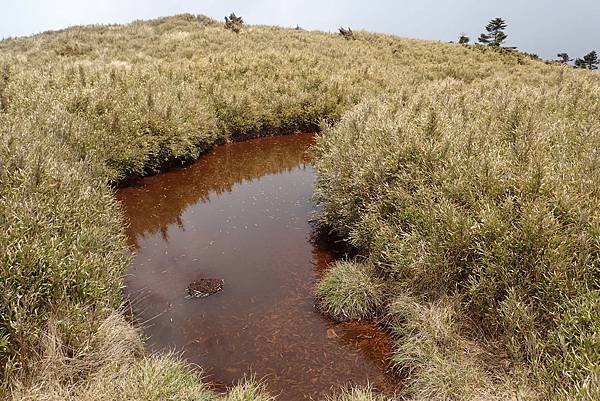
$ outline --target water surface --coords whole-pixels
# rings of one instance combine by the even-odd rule
[[[326,242],[315,237],[310,221],[314,216],[314,205],[311,200],[315,173],[309,162],[306,151],[315,139],[309,133],[258,139],[219,146],[192,165],[142,180],[134,186],[119,190],[117,196],[124,206],[129,223],[128,233],[130,242],[136,253],[135,261],[126,278],[126,295],[131,299],[135,315],[144,325],[151,350],[179,350],[188,361],[202,366],[204,375],[219,389],[224,389],[249,374],[265,378],[269,390],[283,400],[317,399],[341,386],[371,384],[385,392],[393,391],[397,382],[386,371],[391,344],[387,336],[370,323],[334,323],[320,314],[314,307],[313,289],[316,281],[333,259],[339,257]],[[186,299],[186,289],[190,282],[202,278],[223,278],[225,283],[223,292],[201,299]]]

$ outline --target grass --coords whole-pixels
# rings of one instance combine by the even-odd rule
[[[338,392],[338,394],[326,398],[326,401],[384,401],[387,399],[385,397],[374,394],[374,393],[371,387],[355,387],[357,388],[344,389]]]
[[[338,320],[356,320],[367,319],[375,317],[378,309],[384,301],[384,284],[374,276],[374,267],[364,263],[338,261],[333,264],[316,288],[316,297],[322,311]]]
[[[47,333],[59,338],[68,358],[84,358],[90,342],[121,303],[121,278],[131,260],[123,232],[121,215],[110,188],[129,179],[194,159],[216,143],[321,124],[326,127],[317,147],[318,195],[324,207],[323,221],[367,255],[388,288],[405,289],[425,305],[452,297],[459,306],[453,315],[459,329],[476,327],[459,336],[480,347],[493,342],[515,366],[524,366],[547,393],[574,398],[598,388],[599,321],[598,282],[600,220],[598,212],[599,74],[546,64],[523,55],[479,47],[413,40],[355,31],[351,42],[335,34],[260,26],[245,26],[236,34],[207,18],[185,15],[123,25],[78,27],[0,42],[0,288],[0,358],[3,384],[10,393],[54,396],[77,397],[95,376],[110,389],[100,374],[76,376],[78,383],[51,380],[27,387],[43,368]],[[181,363],[169,358],[139,356],[126,370],[131,383],[114,384],[151,397],[167,397],[194,385]],[[64,383],[65,388],[56,390],[51,383]]]
[[[530,367],[544,390],[555,395],[596,377],[600,365],[598,269],[600,265],[600,204],[598,160],[600,95],[587,78],[564,78],[534,87],[510,77],[468,84],[454,80],[431,83],[414,92],[367,101],[345,115],[339,123],[325,131],[317,145],[318,195],[324,207],[324,220],[348,238],[353,245],[368,253],[387,282],[431,300],[457,296],[461,305],[457,320],[470,320],[477,327],[479,340],[499,341],[514,362]]]
[[[461,303],[455,299],[442,299],[429,303],[418,300],[404,294],[398,296],[389,304],[388,317],[393,323],[392,330],[397,338],[395,354],[392,361],[396,369],[402,372],[407,378],[405,393],[413,400],[462,400],[466,401],[481,400],[538,400],[542,398],[529,381],[526,374],[516,369],[509,373],[510,359],[488,352],[490,348],[465,337],[456,316]]]
[[[12,400],[17,401],[35,400],[60,401],[76,400],[107,401],[127,400],[152,401],[174,400],[183,401],[268,401],[272,399],[266,394],[262,385],[254,380],[247,380],[232,388],[228,395],[219,395],[208,388],[200,379],[199,373],[180,360],[178,356],[172,354],[160,355],[146,355],[140,334],[127,323],[120,314],[114,313],[102,322],[95,333],[85,340],[84,345],[76,350],[66,348],[58,330],[49,331],[44,339],[41,358],[35,368],[35,373],[30,382],[18,382],[13,385]]]

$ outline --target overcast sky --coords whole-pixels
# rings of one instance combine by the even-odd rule
[[[572,56],[581,56],[592,50],[600,50],[600,0],[501,0],[493,1],[471,0],[292,0],[280,0],[0,0],[0,38],[34,34],[45,30],[58,29],[73,25],[101,23],[121,23],[139,19],[146,19],[186,12],[206,15],[219,19],[233,11],[242,16],[247,23],[292,26],[299,25],[304,28],[334,31],[341,26],[395,34],[405,37],[448,41],[457,39],[459,33],[465,33],[475,40],[492,17],[503,17],[508,23],[509,44],[525,51],[536,53],[545,58],[555,58],[556,53],[566,51]]]

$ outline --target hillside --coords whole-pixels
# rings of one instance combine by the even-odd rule
[[[111,189],[131,179],[195,159],[214,144],[256,136],[319,127],[324,129],[314,154],[319,177],[317,195],[325,210],[322,223],[334,229],[365,255],[364,267],[335,269],[317,291],[321,306],[338,317],[383,317],[397,339],[396,368],[408,377],[407,395],[416,399],[542,399],[546,398],[593,399],[599,391],[600,334],[600,74],[535,61],[522,54],[481,47],[404,39],[358,31],[350,41],[336,34],[262,26],[244,26],[238,34],[205,17],[182,15],[126,25],[78,27],[0,42],[0,260],[1,264],[0,345],[4,387],[12,399],[166,399],[208,399],[214,396],[173,356],[147,355],[138,335],[120,315],[122,278],[131,258],[124,235],[122,216]],[[359,272],[386,289],[380,300],[357,311],[335,304],[348,290],[346,273]],[[257,399],[261,387],[250,381],[233,390],[228,399]]]

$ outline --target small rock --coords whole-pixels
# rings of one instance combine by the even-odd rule
[[[203,298],[214,294],[223,291],[224,281],[223,279],[201,279],[191,282],[187,288],[188,297],[195,298]]]

